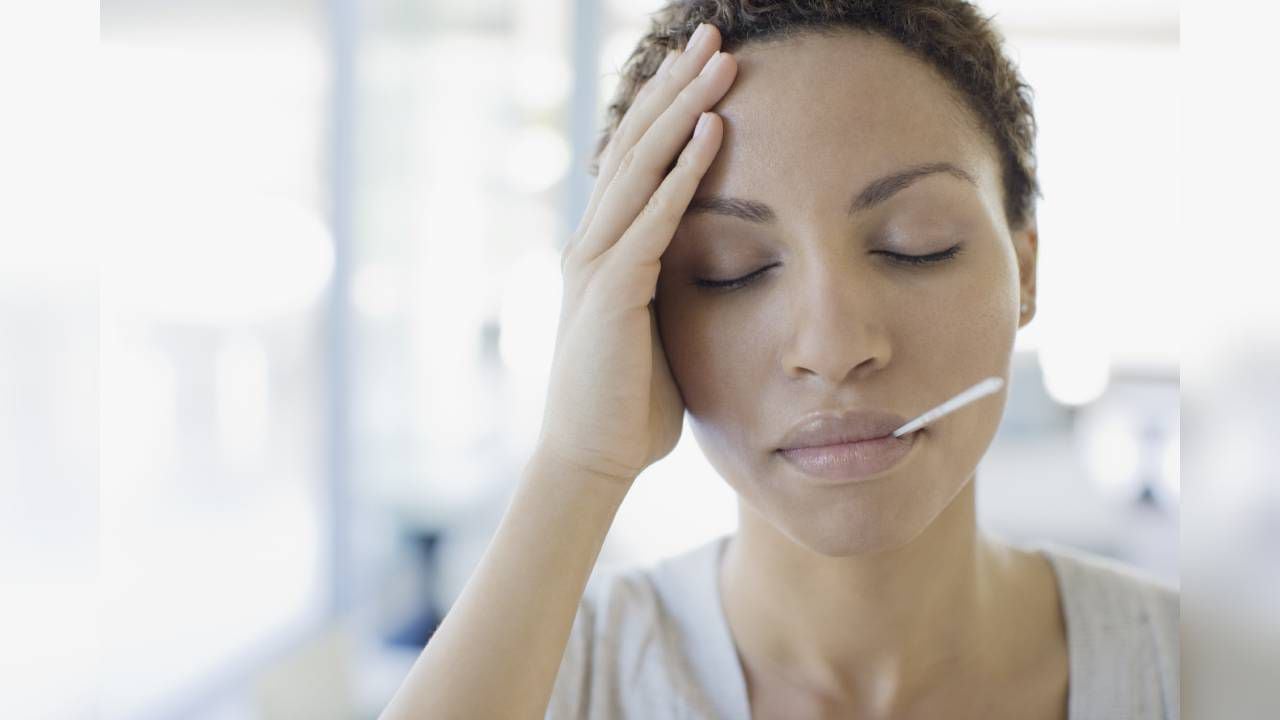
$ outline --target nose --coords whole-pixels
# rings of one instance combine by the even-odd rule
[[[831,387],[864,379],[887,365],[891,356],[891,344],[884,320],[884,295],[876,290],[874,278],[854,272],[846,259],[823,258],[811,265],[805,277],[801,278],[791,293],[791,332],[782,359],[787,376],[798,379],[822,380]]]

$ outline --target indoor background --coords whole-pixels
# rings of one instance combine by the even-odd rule
[[[560,294],[559,249],[583,211],[594,180],[584,171],[619,70],[659,3],[648,0],[271,0],[102,0],[98,63],[106,192],[125,218],[100,276],[99,644],[104,659],[95,687],[104,719],[376,718],[472,570],[499,521],[538,430]],[[1178,2],[1164,1],[1001,0],[980,3],[1006,34],[1009,50],[1036,92],[1041,199],[1037,317],[1019,333],[1005,422],[977,472],[980,523],[1014,540],[1052,540],[1125,561],[1175,586],[1180,582],[1179,304],[1187,289],[1168,267],[1169,248],[1178,236]],[[704,460],[687,427],[676,450],[638,478],[607,539],[600,564],[647,563],[735,529],[735,495]],[[47,410],[33,420],[16,403],[0,405],[0,471],[31,472],[50,449],[41,429],[77,417],[82,391],[19,365],[0,377]],[[0,304],[0,321],[35,344],[36,358],[64,358],[65,338],[27,326],[21,304]],[[28,685],[29,701],[74,714],[82,697]],[[28,278],[28,297],[52,305],[63,289]],[[35,486],[25,507],[62,507],[67,500]],[[42,516],[9,504],[5,522],[19,527]]]

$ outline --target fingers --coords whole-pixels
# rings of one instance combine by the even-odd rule
[[[723,136],[723,121],[715,112],[705,112],[694,135],[662,182],[648,197],[648,201],[613,248],[608,251],[605,265],[617,269],[605,271],[635,274],[636,267],[653,270],[652,277],[644,276],[631,283],[620,280],[614,285],[624,293],[639,293],[635,296],[622,298],[625,303],[646,304],[651,301],[660,258],[665,251],[702,179],[718,152]]]
[[[705,67],[703,72],[680,90],[674,99],[620,161],[614,176],[602,195],[599,206],[579,240],[578,257],[588,263],[612,247],[628,228],[662,181],[675,157],[687,143],[694,126],[702,112],[714,106],[730,87],[736,74],[736,60],[728,53],[718,53]],[[667,91],[655,88],[655,100]]]
[[[622,159],[653,123],[671,104],[680,91],[698,76],[710,57],[719,50],[721,38],[717,27],[704,22],[694,34],[684,51],[673,50],[653,77],[643,85],[612,137],[602,156],[594,189],[574,238],[581,238],[592,221],[602,198],[611,182]]]
[[[685,49],[670,64],[665,76],[656,74],[645,87],[653,89],[642,99],[637,97],[621,121],[602,158],[599,178],[608,184],[624,155],[643,135],[653,123],[667,108],[681,90],[697,77],[712,56],[721,49],[721,36],[717,27],[709,23],[703,23],[696,30]]]
[[[619,144],[618,135],[621,129],[621,124],[615,131],[609,144],[601,153],[597,179],[586,208],[573,237],[579,237],[592,218],[601,196],[616,168],[616,163],[608,163],[613,149]],[[668,53],[650,78],[646,80],[632,101],[632,108],[643,105],[655,86],[660,85],[667,76],[670,66],[682,57],[682,50],[673,47]],[[621,122],[626,123],[626,115]],[[629,111],[627,117],[633,113]]]
[[[662,61],[651,77],[644,82],[633,101],[633,104],[643,103],[645,98],[652,93],[654,87],[662,81],[666,74],[671,64],[680,57],[680,51],[673,48],[667,52]]]

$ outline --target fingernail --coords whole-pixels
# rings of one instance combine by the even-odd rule
[[[695,137],[702,135],[708,126],[711,113],[707,112],[703,112],[700,117],[695,127],[694,136]]]
[[[691,49],[695,49],[699,47],[701,42],[705,41],[708,34],[708,23],[700,23],[691,37],[687,47]]]

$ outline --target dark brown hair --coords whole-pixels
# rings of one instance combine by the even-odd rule
[[[1035,198],[1041,194],[1036,177],[1034,144],[1036,127],[1032,103],[1033,93],[1003,50],[1003,36],[973,4],[962,0],[673,0],[651,16],[651,26],[624,64],[614,98],[607,107],[606,121],[590,164],[590,175],[598,175],[600,158],[643,83],[653,76],[668,50],[685,47],[693,31],[702,21],[716,25],[722,37],[721,49],[730,52],[750,42],[793,37],[809,32],[828,34],[848,29],[867,31],[893,40],[940,72],[989,133],[1000,155],[1006,218],[1011,229],[1019,229],[1034,218]]]

